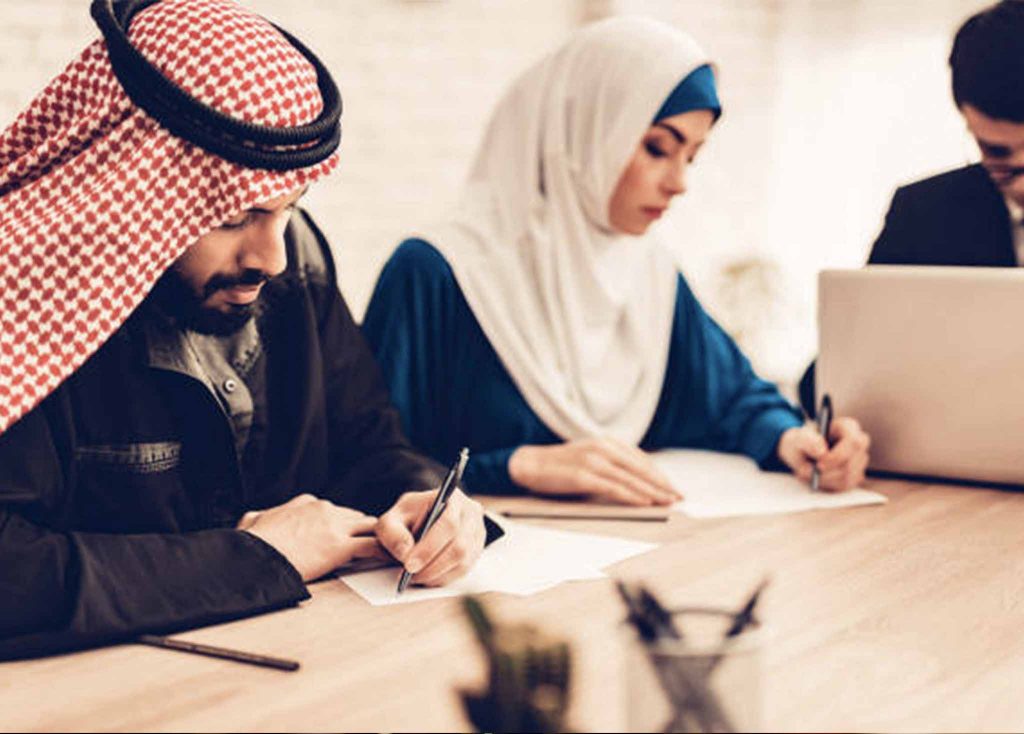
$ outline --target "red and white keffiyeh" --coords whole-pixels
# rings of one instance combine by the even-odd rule
[[[227,161],[173,135],[129,99],[115,75],[103,39],[89,45],[0,136],[0,434],[18,420],[85,362],[136,308],[163,272],[199,237],[252,205],[298,190],[337,166],[337,153],[311,167],[282,172],[248,168]],[[138,12],[127,34],[132,44],[168,78],[197,99],[230,117],[272,127],[293,127],[314,121],[323,105],[314,68],[268,21],[230,0],[164,0]]]

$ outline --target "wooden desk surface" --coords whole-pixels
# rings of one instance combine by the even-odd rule
[[[774,577],[761,612],[771,631],[765,650],[765,727],[785,731],[1024,731],[1024,493],[873,480],[868,486],[889,496],[889,505],[787,515],[698,521],[674,514],[668,523],[542,522],[551,526],[633,537],[663,544],[655,551],[614,566],[614,576],[648,581],[672,604],[736,604],[768,572]],[[375,609],[336,580],[312,586],[313,599],[299,608],[183,634],[184,638],[296,658],[304,665],[298,673],[286,673],[141,646],[123,646],[39,660],[0,664],[0,728],[7,730],[279,730],[467,730],[455,688],[481,684],[484,665],[453,598]],[[581,731],[617,731],[625,721],[616,625],[624,615],[609,579],[569,583],[533,597],[486,596],[500,618],[538,621],[572,639],[577,663],[571,724]],[[533,499],[490,500],[491,507],[527,506]]]

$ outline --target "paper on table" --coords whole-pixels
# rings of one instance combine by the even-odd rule
[[[441,588],[409,587],[400,596],[395,593],[401,569],[389,568],[340,576],[348,586],[373,605],[386,605],[490,591],[527,595],[543,591],[565,581],[603,578],[602,568],[653,549],[654,544],[604,536],[554,530],[504,520],[500,523],[507,533],[486,549],[472,571],[459,581]]]
[[[657,452],[652,458],[685,497],[671,508],[697,518],[705,518],[760,514],[774,514],[816,509],[834,508],[886,503],[887,499],[884,495],[862,489],[854,489],[843,493],[812,492],[809,487],[791,474],[761,471],[754,461],[742,455],[688,449]]]

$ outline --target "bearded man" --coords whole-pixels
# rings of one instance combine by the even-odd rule
[[[411,532],[429,510],[439,481],[437,466],[409,448],[370,352],[337,289],[334,266],[324,237],[297,203],[307,187],[336,167],[341,97],[323,64],[295,38],[231,0],[94,0],[91,10],[102,32],[0,136],[0,599],[0,659],[126,640],[141,632],[166,632],[282,608],[309,597],[305,584],[354,559],[391,556],[428,586],[446,583],[464,574],[481,553],[487,532],[480,505],[456,491],[438,523],[417,543]]]

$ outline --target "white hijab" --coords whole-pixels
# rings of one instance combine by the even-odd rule
[[[595,23],[575,33],[567,43],[522,74],[497,104],[452,218],[421,235],[445,256],[478,322],[530,407],[551,430],[566,440],[608,435],[636,445],[642,439],[653,417],[663,385],[675,306],[677,272],[671,257],[652,231],[640,237],[615,233],[607,220],[610,197],[656,112],[679,81],[708,60],[695,42],[684,33],[650,19],[618,17]]]

